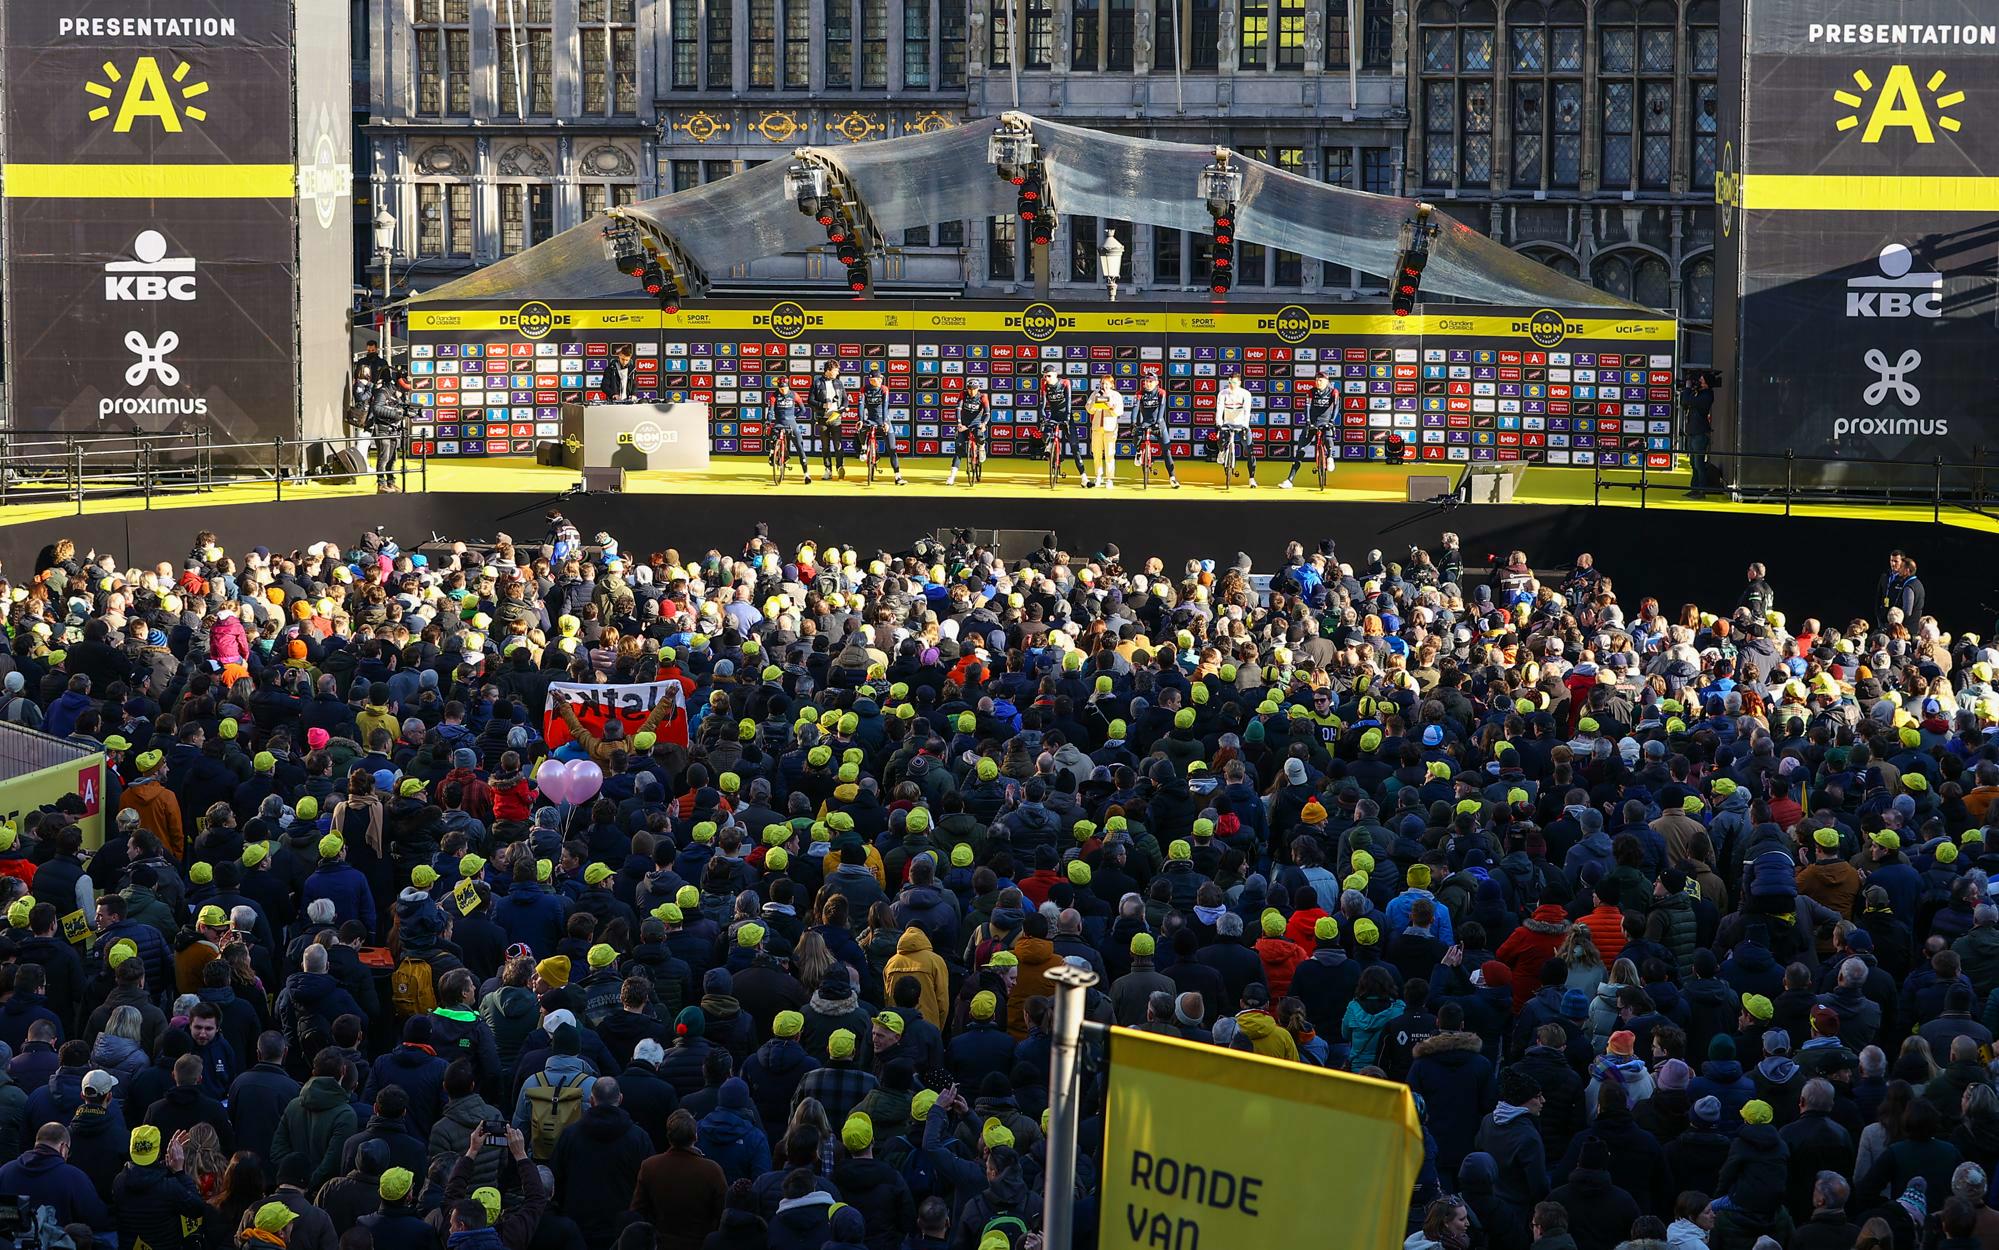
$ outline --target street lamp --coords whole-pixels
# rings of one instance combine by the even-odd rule
[[[1125,247],[1113,232],[1107,230],[1098,252],[1100,271],[1106,283],[1109,302],[1116,302],[1118,280],[1121,276]]]
[[[372,224],[375,251],[381,260],[383,281],[382,300],[382,333],[385,359],[393,359],[391,338],[393,320],[388,308],[392,298],[392,275],[397,219],[385,209],[380,209],[373,219]]]

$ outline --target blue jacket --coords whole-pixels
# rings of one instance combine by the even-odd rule
[[[381,1089],[390,1085],[400,1086],[408,1097],[408,1115],[415,1134],[420,1137],[427,1137],[443,1107],[443,1081],[447,1064],[444,1059],[427,1050],[400,1044],[372,1064],[363,1096],[371,1102]]]
[[[1412,888],[1390,900],[1386,910],[1389,929],[1381,936],[1385,939],[1399,933],[1410,924],[1410,910],[1419,899],[1431,899],[1437,916],[1431,932],[1447,947],[1455,943],[1452,919],[1449,908],[1428,891]]]
[[[133,943],[144,964],[147,986],[168,988],[174,984],[173,955],[163,935],[155,925],[127,917],[107,929],[98,938],[97,950],[108,951],[117,941],[127,940]]]
[[[731,1077],[724,1082],[719,1093],[717,1108],[699,1121],[699,1147],[704,1154],[722,1168],[727,1181],[750,1180],[771,1169],[771,1160],[769,1143],[752,1102],[748,1086],[741,1078]]]
[[[550,892],[538,882],[514,884],[507,894],[495,900],[492,920],[506,932],[509,942],[525,944],[539,958],[552,955],[564,936],[564,927],[569,909],[562,898]]]
[[[109,1232],[113,1227],[108,1209],[88,1176],[51,1149],[36,1146],[0,1170],[0,1193],[27,1196],[33,1205],[53,1207],[59,1223],[86,1222],[96,1231]]]
[[[45,1020],[53,1024],[58,1042],[67,1037],[62,1021],[47,1007],[45,998],[40,995],[17,994],[0,1006],[0,1041],[4,1041],[16,1053],[23,1048],[28,1030],[36,1020]]]
[[[373,895],[366,876],[345,861],[332,863],[322,862],[305,881],[302,890],[302,913],[315,899],[326,898],[335,904],[336,917],[360,919],[372,933],[376,930],[377,916]]]

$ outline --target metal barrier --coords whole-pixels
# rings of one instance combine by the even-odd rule
[[[1635,492],[1640,509],[1648,507],[1652,492],[1717,496],[1729,501],[1782,505],[1787,516],[1798,506],[1929,506],[1933,521],[1940,521],[1946,507],[1981,514],[1999,506],[1999,485],[1988,474],[1999,465],[1986,460],[1987,449],[1974,446],[1972,461],[1947,461],[1938,456],[1926,462],[1862,456],[1838,457],[1803,455],[1787,450],[1781,453],[1706,451],[1705,458],[1726,484],[1710,485],[1698,493],[1688,485],[1661,482],[1648,465],[1630,469],[1598,465],[1593,468],[1592,503],[1603,504],[1605,492]],[[1672,449],[1675,471],[1691,467],[1692,456],[1687,448]],[[1847,472],[1856,468],[1870,469],[1871,481],[1858,485],[1844,480]]]
[[[0,505],[68,502],[80,516],[89,500],[133,499],[149,510],[155,497],[213,492],[222,487],[268,484],[273,501],[283,501],[286,488],[340,483],[371,476],[375,438],[366,434],[307,439],[283,438],[244,442],[217,442],[208,429],[179,433],[90,433],[0,436]],[[428,454],[401,452],[394,472],[398,490],[428,490]],[[357,474],[341,464],[340,452],[353,451],[365,466]]]

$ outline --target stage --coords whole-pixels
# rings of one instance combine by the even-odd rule
[[[1540,568],[1565,567],[1580,551],[1591,551],[1627,599],[1652,594],[1670,609],[1685,600],[1730,607],[1740,590],[1744,562],[1765,560],[1785,610],[1834,618],[1870,612],[1881,559],[1898,546],[1923,561],[1932,609],[1950,630],[1991,631],[1986,577],[1948,576],[1949,569],[1989,567],[1999,520],[1959,508],[1902,507],[1796,506],[1686,496],[1686,473],[1651,473],[1524,468],[1512,504],[1409,503],[1407,478],[1438,475],[1432,466],[1345,465],[1321,492],[1308,466],[1292,491],[1277,488],[1289,461],[1260,466],[1260,488],[1222,490],[1216,466],[1205,461],[1182,466],[1183,489],[1140,489],[1128,464],[1111,492],[1077,487],[1071,464],[1065,488],[1050,493],[1041,460],[996,460],[979,486],[944,486],[948,460],[908,461],[905,487],[896,487],[884,466],[872,487],[853,463],[845,481],[801,483],[794,474],[773,488],[766,459],[721,459],[706,474],[631,473],[623,493],[576,494],[578,472],[514,460],[412,462],[407,493],[377,493],[369,476],[349,485],[245,482],[198,494],[28,502],[15,490],[0,511],[0,562],[17,577],[45,543],[67,536],[82,550],[110,551],[127,565],[180,560],[195,529],[212,529],[232,553],[258,545],[284,551],[323,539],[349,547],[364,528],[391,534],[407,549],[438,539],[542,538],[547,508],[558,505],[587,534],[608,529],[631,551],[737,551],[758,521],[785,545],[809,539],[897,551],[941,529],[963,527],[1030,544],[1051,531],[1065,548],[1086,555],[1116,542],[1126,563],[1155,554],[1172,566],[1189,557],[1227,559],[1242,550],[1267,572],[1289,541],[1335,540],[1342,559],[1360,565],[1372,547],[1399,561],[1411,544],[1433,547],[1444,530],[1458,532],[1470,568],[1518,547]]]

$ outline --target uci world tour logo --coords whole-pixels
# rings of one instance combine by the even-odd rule
[[[83,90],[96,100],[109,102],[91,106],[86,116],[94,123],[114,118],[113,132],[130,133],[142,118],[152,118],[163,133],[183,133],[183,120],[200,123],[208,118],[205,108],[193,102],[207,95],[210,85],[204,80],[194,79],[193,65],[181,60],[170,73],[164,71],[157,57],[143,54],[134,61],[128,74],[116,61],[106,60],[100,68],[107,81],[86,80]]]
[[[780,339],[790,340],[797,338],[806,328],[807,316],[802,306],[795,302],[787,301],[773,305],[769,315],[769,327]]]

